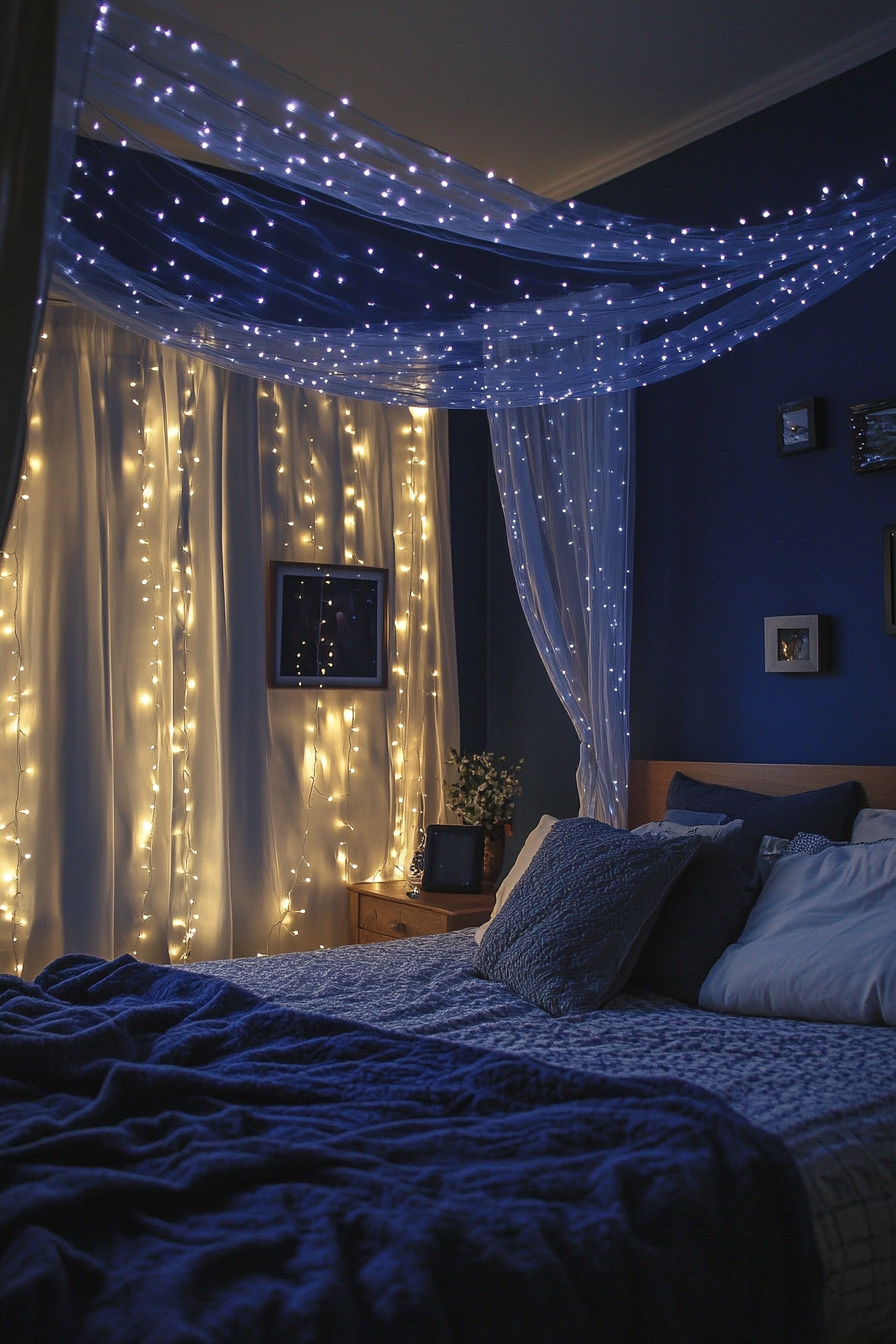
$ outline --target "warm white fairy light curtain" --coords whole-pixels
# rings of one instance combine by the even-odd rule
[[[249,379],[127,333],[76,309],[51,304],[36,367],[28,454],[0,576],[0,636],[7,725],[0,744],[0,815],[6,860],[0,904],[3,970],[31,975],[61,951],[128,952],[161,962],[333,945],[346,939],[346,879],[402,874],[424,821],[439,820],[443,762],[457,738],[444,419],[439,413],[369,405]],[[386,691],[266,688],[267,562],[278,559],[387,566],[392,576],[390,685]]]

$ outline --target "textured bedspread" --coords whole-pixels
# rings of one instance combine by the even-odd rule
[[[556,1019],[472,972],[472,930],[449,935],[259,959],[197,965],[194,971],[228,978],[282,1003],[364,1022],[477,1045],[600,1074],[684,1079],[713,1091],[754,1122],[782,1136],[796,1160],[808,1192],[816,1237],[826,1271],[827,1339],[896,1341],[896,1030],[726,1016],[683,1007],[658,996],[620,996],[600,1011]]]
[[[8,1344],[183,1344],[201,1341],[405,1342],[561,1341],[565,1344],[817,1340],[820,1328],[820,1272],[801,1183],[785,1146],[697,1088],[664,1080],[619,1082],[443,1041],[384,1032],[282,1008],[217,979],[135,963],[69,956],[51,965],[34,986],[0,979],[0,1254],[0,1316]]]

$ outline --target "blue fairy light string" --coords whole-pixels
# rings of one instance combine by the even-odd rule
[[[407,139],[168,8],[134,1],[127,10],[101,4],[86,87],[83,128],[60,234],[55,279],[57,291],[132,330],[197,353],[222,365],[319,390],[411,405],[504,407],[540,404],[634,388],[698,366],[789,319],[883,259],[896,245],[896,189],[859,178],[847,192],[823,190],[819,201],[726,230],[646,221],[575,202],[554,203]]]

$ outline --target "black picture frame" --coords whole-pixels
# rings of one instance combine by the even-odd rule
[[[270,572],[268,685],[276,688],[291,687],[370,689],[386,689],[388,682],[388,570],[364,566],[330,565],[272,562]]]
[[[896,636],[896,524],[884,527],[884,625],[885,633]]]
[[[476,895],[481,893],[485,837],[485,828],[479,826],[428,825],[426,829],[424,868],[421,891],[433,893],[459,893]]]
[[[824,403],[820,397],[811,397],[779,405],[776,412],[777,449],[779,456],[789,456],[824,448]]]
[[[896,397],[889,397],[874,401],[850,406],[853,473],[858,474],[896,467]]]

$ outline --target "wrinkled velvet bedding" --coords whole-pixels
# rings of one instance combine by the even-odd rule
[[[219,979],[136,963],[70,956],[51,964],[34,985],[0,979],[0,1082],[3,1192],[0,1201],[0,1310],[8,1343],[255,1341],[565,1341],[810,1341],[820,1334],[820,1272],[801,1182],[784,1145],[697,1087],[667,1079],[615,1080],[445,1041],[388,1032],[276,1006]]]

